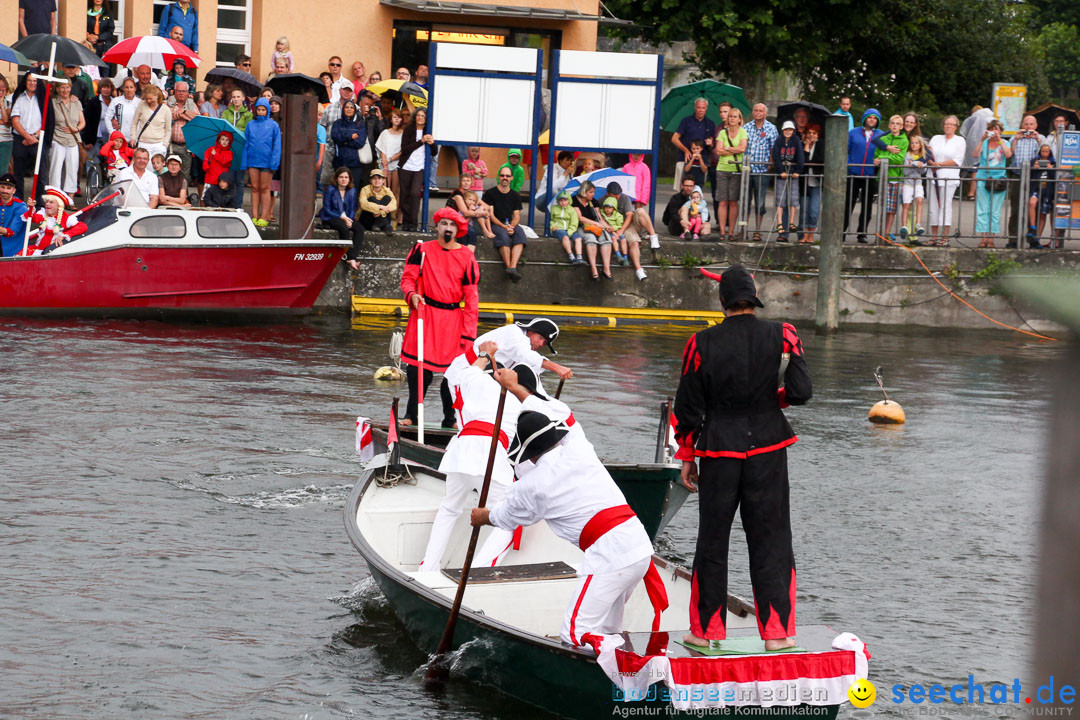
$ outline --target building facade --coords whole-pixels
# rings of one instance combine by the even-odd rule
[[[385,80],[393,77],[395,67],[405,66],[412,70],[427,61],[429,43],[433,41],[543,48],[547,65],[553,49],[595,50],[596,46],[599,0],[502,0],[498,3],[446,2],[439,0],[346,0],[336,3],[283,0],[192,0],[199,14],[199,50],[203,70],[216,65],[230,65],[239,52],[252,56],[254,75],[264,81],[272,70],[269,59],[279,37],[288,36],[298,71],[315,76],[326,69],[329,56],[340,55],[346,76],[353,61],[362,61],[368,73],[379,70]],[[112,0],[106,4],[123,38],[156,33],[158,17],[170,0]],[[87,0],[58,0],[58,33],[80,41],[85,38]],[[10,44],[18,40],[18,0],[0,0],[0,32],[0,42]]]

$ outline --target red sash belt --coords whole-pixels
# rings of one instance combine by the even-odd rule
[[[576,423],[576,421],[572,413],[571,413],[567,419],[566,418],[565,424],[569,427],[573,427]]]
[[[494,424],[483,421],[475,420],[468,423],[462,428],[458,434],[460,436],[481,436],[489,438],[492,437],[494,430]],[[499,435],[499,441],[504,449],[508,449],[509,443],[507,435],[500,428]]]
[[[586,524],[579,538],[579,548],[585,551],[610,530],[636,516],[628,504],[609,508],[596,513]],[[652,632],[659,632],[661,614],[669,605],[666,589],[654,563],[650,560],[650,565],[643,578],[650,601],[654,610]]]

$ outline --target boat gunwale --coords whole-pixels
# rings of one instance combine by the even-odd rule
[[[428,602],[449,612],[454,600],[436,592],[384,560],[364,537],[356,522],[356,517],[366,491],[372,484],[377,472],[386,466],[381,465],[367,470],[367,478],[356,483],[345,505],[344,522],[349,539],[368,565],[377,568],[380,573],[401,587],[417,594]],[[471,609],[463,604],[459,614],[473,624],[529,644],[560,653],[571,659],[596,664],[596,656],[589,650],[570,647],[559,641],[531,633]],[[438,479],[445,479],[444,475],[425,466],[410,463],[410,467]]]

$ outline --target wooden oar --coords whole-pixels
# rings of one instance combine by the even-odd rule
[[[559,400],[565,382],[565,378],[560,378],[560,380],[555,393],[554,398]]]
[[[445,682],[449,676],[449,666],[446,656],[450,651],[470,569],[478,542],[480,527],[476,526],[472,528],[470,541],[465,557],[456,594],[445,629],[425,677],[425,684],[436,684]],[[481,490],[478,506],[482,508],[486,506],[497,450],[507,390],[503,386],[500,393],[483,484]]]

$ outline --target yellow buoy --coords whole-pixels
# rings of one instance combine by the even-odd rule
[[[374,378],[376,381],[399,382],[404,380],[404,374],[399,368],[391,366],[384,366],[377,369],[374,374]]]
[[[868,418],[870,422],[878,424],[902,424],[907,420],[903,409],[897,402],[888,400],[883,400],[876,403],[869,411]]]

